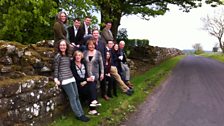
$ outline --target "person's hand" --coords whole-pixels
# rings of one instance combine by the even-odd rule
[[[100,80],[101,82],[104,78],[104,74],[101,74],[100,76]]]
[[[80,83],[81,86],[85,86],[87,83],[88,82],[84,81]]]
[[[111,76],[110,73],[107,73],[106,76],[110,77]]]
[[[59,85],[61,84],[59,80],[58,79],[54,79],[55,85],[58,90]]]
[[[89,82],[93,82],[94,81],[94,77],[92,76],[90,77],[88,77],[87,80]]]
[[[76,46],[73,42],[72,44],[71,42],[70,47],[74,48]]]
[[[121,56],[117,57],[121,60],[123,60],[123,56]]]

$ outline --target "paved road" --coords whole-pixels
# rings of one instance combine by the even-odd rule
[[[217,61],[197,56],[188,56],[180,62],[173,71],[171,76],[162,84],[161,88],[148,98],[146,102],[141,105],[136,113],[132,114],[128,120],[121,125],[126,126],[224,126],[224,64]]]

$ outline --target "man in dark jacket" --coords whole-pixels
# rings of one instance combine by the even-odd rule
[[[91,22],[91,17],[90,16],[86,16],[84,21],[81,26],[81,30],[83,33],[84,44],[86,44],[86,41],[90,38],[92,37],[91,30],[91,26],[90,28]]]
[[[68,34],[70,43],[74,48],[74,50],[78,49],[82,51],[84,51],[85,47],[83,36],[84,36],[84,32],[82,32],[82,30],[80,26],[81,24],[81,22],[79,18],[75,18],[73,21],[73,26],[70,26],[68,29]]]

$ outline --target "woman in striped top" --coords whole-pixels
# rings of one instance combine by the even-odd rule
[[[57,87],[60,85],[63,88],[67,95],[69,99],[70,103],[70,105],[77,119],[82,121],[85,122],[89,121],[90,119],[84,115],[84,113],[81,104],[79,100],[79,96],[75,78],[74,77],[70,68],[70,58],[68,54],[69,50],[69,44],[65,41],[67,40],[60,40],[58,44],[58,50],[59,50],[54,59],[54,81]]]

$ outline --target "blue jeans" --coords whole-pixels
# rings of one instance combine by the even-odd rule
[[[77,117],[79,117],[83,115],[84,115],[84,113],[80,102],[79,97],[77,86],[75,82],[70,83],[65,85],[62,85],[62,87],[66,93],[69,99],[70,105],[73,111]]]

